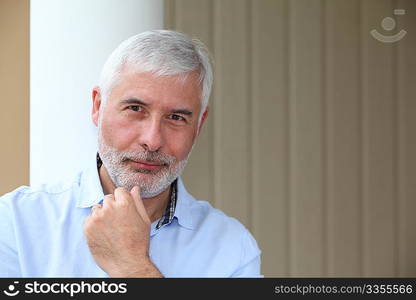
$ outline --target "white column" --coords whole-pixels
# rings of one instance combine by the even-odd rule
[[[163,0],[31,0],[30,11],[30,149],[30,179],[31,185],[54,182],[65,179],[84,169],[91,154],[97,147],[97,131],[91,120],[91,89],[97,82],[102,65],[113,49],[122,41],[128,37],[146,30],[163,28]]]

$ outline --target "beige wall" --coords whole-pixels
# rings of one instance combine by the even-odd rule
[[[209,46],[215,59],[216,75],[209,120],[185,174],[186,183],[192,193],[241,220],[255,235],[263,252],[263,273],[267,276],[416,276],[416,218],[412,217],[416,209],[416,117],[416,1],[360,0],[258,0],[166,0],[166,23],[168,28],[177,29],[199,37]],[[406,15],[398,17],[398,28],[409,32],[402,41],[392,44],[381,43],[370,36],[369,31],[375,28],[383,33],[380,24],[384,17],[393,16],[393,8],[406,8]]]
[[[29,182],[29,0],[0,0],[0,96],[1,100],[0,119],[0,164],[1,168],[0,177],[0,195],[13,189],[21,185],[27,185]]]

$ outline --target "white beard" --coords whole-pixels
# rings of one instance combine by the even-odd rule
[[[186,165],[194,145],[193,145],[185,160],[179,161],[173,156],[159,152],[153,152],[143,149],[139,152],[133,151],[120,151],[106,144],[102,136],[101,126],[98,127],[98,144],[100,157],[111,179],[116,187],[123,187],[129,191],[136,185],[140,187],[141,195],[142,198],[151,198],[157,196],[169,187],[182,173]],[[153,171],[145,169],[134,169],[128,165],[128,160],[141,161],[146,161],[155,162],[163,164],[161,169]]]

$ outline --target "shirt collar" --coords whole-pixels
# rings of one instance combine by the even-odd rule
[[[81,173],[80,188],[80,194],[76,206],[80,208],[87,208],[99,203],[104,199],[104,195],[97,167],[97,152],[95,152],[93,157],[91,158],[88,166],[85,171]],[[182,178],[180,177],[177,179],[176,204],[174,216],[177,218],[179,225],[189,229],[194,229],[193,217],[191,211],[191,206],[193,197],[189,194],[185,188]]]
[[[162,216],[159,220],[157,225],[156,228],[157,229],[161,228],[162,226],[169,225],[173,220],[175,216],[174,213],[175,213],[177,198],[177,180],[175,180],[171,185],[171,189],[170,198],[164,212]]]
[[[81,173],[80,186],[80,194],[77,203],[77,207],[84,208],[88,207],[92,207],[93,205],[97,204],[104,199],[104,195],[101,183],[99,176],[97,167],[96,152],[94,154],[90,159],[87,168]]]
[[[175,216],[177,219],[179,224],[184,227],[190,229],[194,229],[194,226],[192,210],[192,205],[193,197],[189,194],[185,188],[183,181],[180,176],[177,181],[177,200],[175,212]]]

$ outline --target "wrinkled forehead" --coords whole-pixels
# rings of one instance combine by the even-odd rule
[[[195,110],[200,110],[201,104],[202,88],[199,79],[199,72],[190,72],[173,75],[169,75],[161,76],[152,72],[148,72],[142,73],[135,70],[126,68],[120,75],[118,80],[113,86],[108,96],[113,103],[131,98],[135,98],[143,101],[147,103],[155,103],[159,102],[170,106],[181,105],[185,104],[192,107]]]

